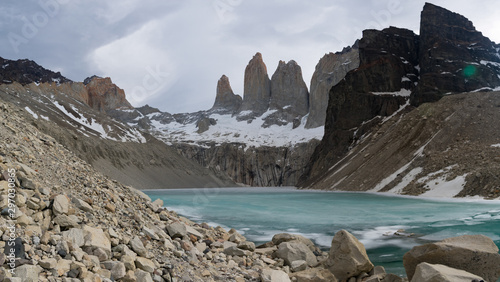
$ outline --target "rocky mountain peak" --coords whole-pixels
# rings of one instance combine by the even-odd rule
[[[9,84],[14,82],[18,82],[22,85],[33,83],[55,83],[59,84],[67,82],[72,82],[68,79],[66,77],[62,76],[60,72],[54,72],[44,68],[32,60],[22,59],[16,61],[12,60],[5,59],[0,57],[0,84]]]
[[[103,78],[97,76],[93,76],[88,78],[84,82],[85,86],[88,92],[88,105],[93,108],[99,111],[104,112],[120,108],[133,109],[130,103],[126,99],[124,90],[115,85],[109,77]]]
[[[441,99],[444,95],[481,90],[492,90],[500,86],[500,47],[478,32],[468,18],[431,4],[426,4],[421,15],[420,32],[419,36],[409,30],[392,27],[381,30],[365,30],[359,44],[359,67],[348,72],[343,80],[330,89],[325,124],[325,134],[321,143],[313,154],[302,180],[311,183],[324,176],[326,171],[333,169],[332,165],[343,159],[353,146],[392,116],[412,109],[409,104],[416,106]]]
[[[313,128],[325,125],[326,111],[328,101],[328,94],[331,88],[344,78],[349,71],[358,67],[359,65],[359,60],[358,41],[350,48],[346,48],[341,52],[325,54],[320,60],[316,66],[314,73],[311,80],[309,100],[310,111],[308,119],[307,118],[306,128]]]
[[[260,53],[256,53],[247,66],[245,70],[244,83],[244,94],[241,111],[251,111],[258,115],[264,113],[269,107],[269,103],[271,95],[271,85],[266,66],[263,61],[262,54]]]
[[[498,53],[499,46],[494,43],[475,29],[473,23],[463,16],[432,4],[426,3],[421,14],[420,35],[420,50],[419,54],[420,60],[421,77],[418,88],[412,97],[412,102],[415,106],[425,102],[435,101],[447,93],[455,93],[472,91],[483,87],[494,88],[500,85],[500,58]]]
[[[217,84],[217,90],[215,102],[211,110],[227,110],[231,112],[236,112],[240,108],[242,101],[241,96],[234,94],[230,84],[229,79],[226,75],[222,75]]]
[[[299,116],[303,116],[307,114],[309,110],[309,95],[307,87],[303,79],[301,68],[293,59],[287,63],[280,61],[276,70],[271,79],[271,93],[270,108],[281,110],[288,108]]]

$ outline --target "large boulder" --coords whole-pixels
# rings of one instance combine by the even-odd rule
[[[363,272],[369,273],[374,267],[374,266],[369,259],[363,244],[357,240],[354,236],[345,230],[341,230],[335,234],[334,239],[333,237],[331,248],[329,252],[329,256],[325,264],[326,268],[335,275],[335,277],[341,281],[344,281],[352,277],[356,277]]]
[[[463,282],[480,281],[484,281],[484,279],[478,276],[465,271],[453,268],[443,265],[435,265],[423,262],[419,264],[416,269],[415,273],[411,281],[412,282],[418,282],[422,281],[431,282]]]
[[[68,197],[65,195],[58,195],[54,197],[52,206],[52,210],[54,214],[55,215],[68,214],[69,209],[69,205],[70,203]]]
[[[411,281],[415,273],[417,267],[420,263],[425,262],[432,264],[440,264],[472,273],[482,277],[488,281],[496,281],[500,276],[500,258],[499,249],[491,239],[483,235],[466,235],[462,236],[449,238],[439,242],[426,244],[414,247],[403,256],[403,263],[408,277]]]
[[[138,236],[134,236],[130,241],[129,243],[132,250],[140,256],[147,257],[147,250],[143,244],[141,240]]]
[[[306,270],[294,273],[290,275],[290,278],[295,278],[297,282],[336,282],[338,281],[336,277],[329,271],[327,269],[321,268],[311,268]]]
[[[13,277],[18,277],[22,278],[22,281],[29,282],[35,282],[39,281],[39,274],[42,270],[43,269],[39,266],[24,264],[26,265],[22,265],[15,268],[15,276]]]
[[[295,241],[285,242],[279,244],[277,252],[275,253],[276,257],[283,259],[287,265],[291,266],[294,261],[302,260],[306,261],[309,266],[315,266],[317,263],[317,259],[313,252],[309,248],[308,246],[301,242]]]
[[[296,241],[303,243],[307,246],[308,246],[310,250],[314,252],[318,250],[317,246],[309,239],[303,236],[296,234],[282,233],[278,233],[280,234],[275,234],[272,239],[272,241],[273,245],[278,246],[283,242],[287,242]]]
[[[187,235],[187,229],[185,224],[177,221],[170,224],[166,226],[167,231],[172,239],[179,238],[181,238]]]
[[[108,258],[111,254],[111,242],[102,229],[98,228],[94,228],[89,226],[84,226],[83,230],[84,230],[85,234],[84,241],[84,247],[86,247],[92,250],[99,249],[103,249],[101,250],[105,251],[108,256]]]
[[[266,269],[265,268],[262,272],[261,277],[261,281],[264,282],[289,282],[291,281],[288,275],[284,272],[280,270]]]

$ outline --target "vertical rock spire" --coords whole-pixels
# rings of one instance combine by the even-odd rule
[[[307,87],[303,79],[301,68],[295,61],[292,60],[287,63],[281,60],[271,80],[271,92],[270,109],[277,109],[281,110],[289,106],[294,113],[300,116],[303,116],[307,114],[309,110],[309,95]]]
[[[231,112],[235,112],[240,108],[242,101],[241,96],[234,94],[230,84],[229,79],[226,75],[222,75],[217,84],[217,90],[215,102],[212,108],[214,110],[227,110]]]
[[[261,53],[256,53],[247,66],[245,70],[244,83],[244,95],[241,110],[244,111],[250,110],[259,115],[265,112],[269,108],[269,104],[271,93],[270,81],[268,75],[266,66],[263,61]]]

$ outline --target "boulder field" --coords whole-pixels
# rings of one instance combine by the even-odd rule
[[[363,245],[347,231],[341,230],[333,237],[330,252],[321,251],[310,239],[294,234],[276,234],[270,242],[257,246],[233,229],[228,231],[220,227],[212,227],[205,223],[195,223],[164,208],[161,200],[152,200],[142,192],[105,177],[49,136],[42,133],[34,126],[26,121],[24,110],[10,104],[0,102],[0,136],[0,202],[2,207],[0,219],[0,280],[5,281],[228,281],[366,281],[370,282],[379,281],[392,282],[409,280],[387,272],[380,266],[374,266],[370,261]],[[494,243],[486,236],[463,236],[416,247],[404,256],[404,266],[411,281],[496,281],[500,275],[500,255]]]

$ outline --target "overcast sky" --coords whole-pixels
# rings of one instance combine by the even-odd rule
[[[368,28],[382,29],[391,25],[410,29],[418,33],[420,13],[425,1],[413,0],[211,0],[2,0],[0,4],[0,56],[9,59],[28,58],[75,81],[81,81],[94,74],[111,78],[117,85],[125,90],[128,100],[135,106],[150,105],[171,113],[190,112],[209,109],[214,102],[217,81],[224,74],[228,76],[234,92],[243,96],[243,84],[244,70],[248,62],[256,52],[262,52],[270,78],[277,67],[279,60],[295,60],[302,68],[305,82],[308,86],[316,64],[325,53],[339,51],[361,37],[362,30]],[[433,3],[463,15],[473,22],[476,28],[495,42],[500,42],[500,3],[495,0],[434,0]]]

